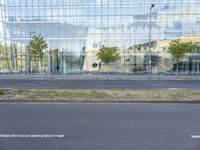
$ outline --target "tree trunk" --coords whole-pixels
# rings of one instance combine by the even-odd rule
[[[40,60],[40,65],[42,71],[42,68],[43,62],[41,57]]]
[[[107,68],[107,75],[109,75],[109,64],[106,64]]]
[[[176,62],[177,63],[176,68],[176,76],[178,76],[179,68],[178,62],[179,64],[178,58]]]
[[[32,71],[35,75],[37,69],[36,58],[34,55],[34,68],[33,66]]]
[[[39,67],[39,62],[38,58],[35,58],[34,62],[35,60],[35,73],[38,73]]]

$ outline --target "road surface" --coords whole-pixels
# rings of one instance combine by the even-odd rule
[[[200,80],[61,80],[52,80],[25,80],[5,79],[0,79],[0,88],[23,88],[42,89],[46,89],[44,88],[53,89],[165,89],[172,88],[191,89],[200,89]]]
[[[184,104],[0,104],[0,150],[200,150],[200,105]]]

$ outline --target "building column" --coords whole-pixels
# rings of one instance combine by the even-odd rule
[[[200,63],[198,59],[197,61],[197,75],[199,75],[200,67]]]
[[[48,55],[48,74],[51,74],[51,51],[50,49],[47,53]]]
[[[192,73],[195,74],[196,70],[196,61],[192,60]]]

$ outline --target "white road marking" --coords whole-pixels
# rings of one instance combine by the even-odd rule
[[[168,90],[175,90],[175,91],[179,90],[183,90],[183,88],[168,88]]]
[[[200,135],[191,135],[191,138],[196,139],[200,139]]]
[[[2,134],[1,136],[0,134],[0,138],[64,138],[64,135],[50,135],[44,134],[44,135],[30,134],[32,135],[24,134]]]

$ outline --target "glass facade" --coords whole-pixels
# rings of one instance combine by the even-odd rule
[[[0,27],[1,34],[0,61],[0,66],[1,70],[13,70],[17,72],[26,72],[27,69],[30,69],[28,63],[30,61],[27,52],[27,46],[32,36],[37,35],[42,35],[48,43],[48,47],[45,51],[44,66],[40,66],[46,73],[59,73],[64,74],[74,72],[103,72],[105,69],[104,65],[97,59],[96,55],[100,47],[104,46],[113,47],[119,47],[120,60],[110,64],[109,70],[113,72],[144,73],[150,69],[152,73],[169,73],[174,71],[175,62],[167,51],[168,46],[170,41],[174,39],[181,39],[187,41],[192,41],[196,43],[200,43],[200,0],[1,0]],[[187,73],[199,73],[199,55],[196,53],[180,61],[180,72]],[[148,67],[148,55],[149,45],[151,45],[151,68]],[[151,13],[150,10],[152,3],[156,4]]]

